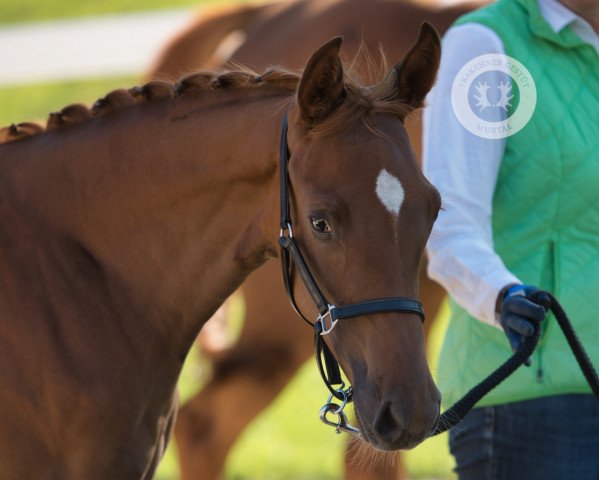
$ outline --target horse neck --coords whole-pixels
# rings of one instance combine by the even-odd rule
[[[76,126],[67,131],[50,132],[22,143],[22,158],[11,162],[13,175],[6,175],[4,185],[18,185],[14,205],[21,223],[31,222],[24,227],[40,256],[63,258],[57,267],[56,277],[69,276],[69,285],[101,284],[95,289],[81,287],[81,299],[74,291],[70,302],[93,302],[89,297],[95,291],[105,292],[102,301],[113,303],[114,316],[124,321],[150,323],[149,330],[171,338],[178,346],[189,345],[203,324],[248,273],[275,253],[277,226],[277,174],[278,138],[284,102],[281,94],[263,98],[255,92],[243,100],[241,92],[213,93],[224,97],[207,103],[199,99],[170,101],[161,104],[136,107]],[[19,154],[16,143],[11,150]]]

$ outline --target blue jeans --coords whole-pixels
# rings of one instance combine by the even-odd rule
[[[599,401],[591,395],[561,395],[490,407],[474,408],[450,433],[449,440],[450,450],[456,460],[456,471],[460,480],[599,480]]]

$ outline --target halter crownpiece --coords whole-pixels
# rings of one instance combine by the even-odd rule
[[[353,433],[359,433],[358,429],[350,426],[342,410],[353,398],[352,386],[346,388],[341,376],[340,366],[322,337],[332,331],[340,320],[365,315],[384,312],[397,312],[415,314],[424,322],[425,317],[422,305],[419,301],[400,297],[370,300],[339,307],[329,302],[315,280],[302,254],[292,228],[289,197],[289,183],[288,166],[290,155],[287,141],[288,117],[286,112],[283,120],[280,141],[280,233],[281,261],[284,285],[291,305],[301,318],[314,327],[315,351],[318,369],[324,382],[332,395],[321,410],[320,417],[323,422],[335,426],[338,431],[345,431]],[[297,271],[318,310],[319,314],[315,322],[311,322],[300,310],[294,296],[293,289],[292,264]],[[327,419],[328,412],[338,415],[339,423],[335,424]],[[343,402],[341,406],[331,402],[332,396]],[[334,389],[333,385],[341,385]]]

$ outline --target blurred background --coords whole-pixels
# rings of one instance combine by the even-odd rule
[[[213,5],[225,3],[214,0],[0,0],[0,126],[26,121],[38,121],[43,124],[49,113],[75,102],[90,105],[111,90],[143,84],[143,76],[151,67],[157,54],[167,41]],[[342,478],[343,437],[319,421],[316,415],[328,396],[311,359],[270,407],[259,416],[241,436],[230,453],[226,468],[226,479],[331,479]],[[452,460],[447,451],[447,438],[443,436],[429,440],[403,455],[409,479],[452,479]],[[210,375],[210,366],[196,347],[190,354],[180,382],[181,397],[183,402],[197,391]],[[429,343],[431,366],[435,372],[436,358],[448,311],[444,307],[433,328],[432,339]],[[177,462],[171,445],[156,477],[161,480],[174,480],[178,478]],[[244,310],[243,300],[239,300],[231,308],[234,326],[242,322]],[[300,322],[299,317],[280,320]],[[306,326],[305,335],[309,339],[312,333]]]

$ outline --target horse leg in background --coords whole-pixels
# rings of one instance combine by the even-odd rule
[[[182,480],[215,479],[222,475],[228,452],[244,429],[264,408],[268,406],[294,376],[298,370],[313,354],[312,331],[292,310],[284,292],[279,265],[274,261],[270,261],[251,275],[242,286],[246,304],[246,316],[239,340],[230,349],[210,352],[213,371],[211,378],[202,390],[180,409],[175,431]]]

